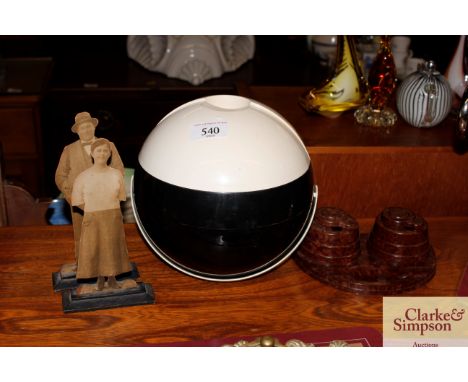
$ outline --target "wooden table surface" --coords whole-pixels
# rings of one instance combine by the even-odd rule
[[[58,271],[61,265],[73,261],[72,226],[16,227],[0,227],[0,346],[139,346],[172,342],[299,332],[303,331],[364,326],[382,331],[382,298],[377,296],[360,296],[334,289],[311,278],[301,271],[292,258],[271,272],[250,280],[227,283],[203,281],[181,274],[164,263],[152,253],[133,224],[127,224],[125,228],[131,260],[137,263],[142,280],[152,285],[156,294],[156,304],[78,313],[62,313],[61,294],[52,292],[51,273]],[[414,296],[454,296],[464,268],[468,260],[468,217],[428,218],[431,241],[438,259],[436,277],[423,288],[404,294]],[[359,220],[362,232],[369,232],[373,219]]]

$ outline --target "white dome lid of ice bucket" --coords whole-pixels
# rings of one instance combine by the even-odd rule
[[[297,132],[281,115],[265,105],[244,97],[228,95],[219,95],[197,99],[178,107],[163,118],[145,140],[139,155],[139,164],[133,181],[132,200],[138,226],[149,245],[163,260],[184,273],[204,279],[220,281],[230,281],[250,278],[266,272],[286,260],[301,243],[312,222],[317,200],[317,189],[313,182],[313,174],[309,154]]]

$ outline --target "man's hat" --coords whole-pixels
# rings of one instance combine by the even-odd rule
[[[98,119],[94,118],[92,118],[88,112],[81,112],[75,115],[75,124],[71,127],[71,131],[77,134],[77,130],[79,126],[83,123],[90,122],[96,127],[98,124]]]

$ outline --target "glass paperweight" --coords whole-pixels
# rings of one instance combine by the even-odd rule
[[[336,67],[333,76],[325,81],[321,87],[311,89],[301,96],[299,100],[300,105],[308,112],[315,112],[326,117],[334,118],[339,116],[344,111],[355,108],[361,105],[365,102],[367,91],[367,84],[363,75],[352,37],[348,36],[338,36],[337,46]]]
[[[388,35],[381,38],[379,51],[369,72],[368,80],[369,88],[369,95],[366,104],[357,109],[354,114],[355,118],[358,123],[370,126],[390,126],[394,125],[397,119],[397,115],[388,105],[390,102],[396,86],[396,70],[390,46],[390,41]]]
[[[450,112],[452,105],[452,91],[449,83],[441,73],[437,70],[434,61],[427,61],[421,68],[404,79],[398,89],[396,97],[396,105],[399,113],[408,124],[420,128],[427,128],[435,126],[443,121]]]

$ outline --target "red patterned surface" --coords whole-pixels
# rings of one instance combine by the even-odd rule
[[[318,347],[325,347],[329,346],[330,342],[339,340],[347,342],[349,346],[376,347],[382,346],[382,334],[378,331],[374,329],[366,327],[357,327],[355,328],[343,328],[315,331],[310,331],[295,333],[282,333],[278,334],[272,333],[265,333],[254,336],[235,338],[230,338],[216,339],[201,341],[178,342],[155,345],[166,347],[212,347],[228,345],[232,345],[241,340],[253,341],[259,337],[268,335],[278,339],[283,345],[289,340],[296,339]]]

